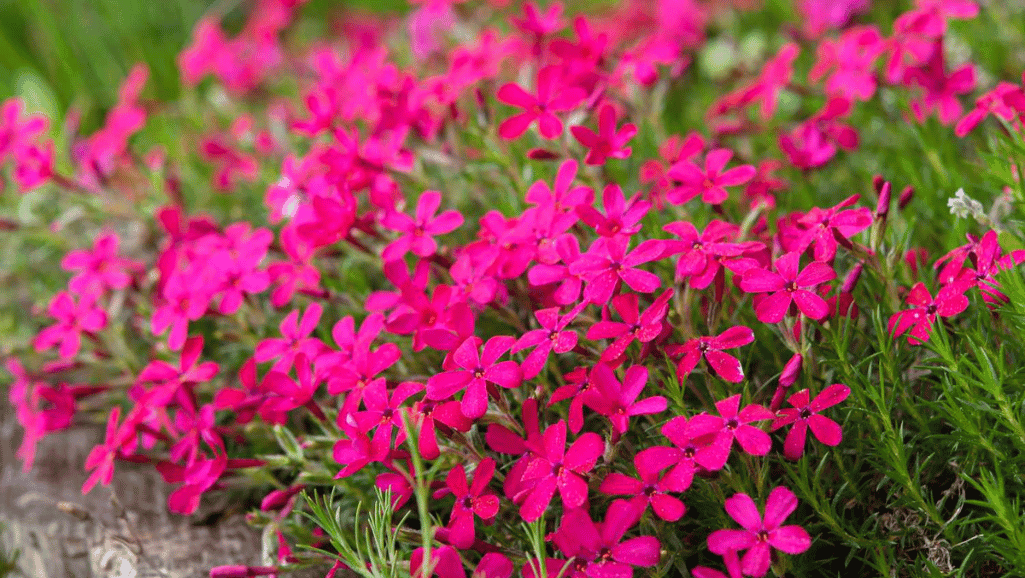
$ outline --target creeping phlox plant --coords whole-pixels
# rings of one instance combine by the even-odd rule
[[[324,38],[304,39],[302,0],[256,0],[238,33],[204,18],[177,62],[186,91],[179,103],[146,101],[147,67],[132,69],[102,127],[85,136],[29,111],[18,97],[2,104],[0,150],[8,198],[20,191],[79,211],[54,217],[50,229],[61,234],[66,286],[37,311],[35,336],[7,358],[9,396],[25,434],[18,455],[29,470],[40,440],[82,422],[106,422],[105,435],[86,458],[83,493],[110,484],[125,461],[150,465],[172,486],[170,511],[191,515],[216,493],[247,502],[265,543],[250,566],[219,566],[211,577],[264,576],[325,563],[326,576],[561,577],[835,575],[1002,575],[1020,564],[1025,544],[1016,498],[1023,473],[1008,461],[1023,448],[1020,379],[1023,290],[1020,281],[1024,87],[973,61],[963,35],[981,15],[974,0],[916,0],[910,5],[864,0],[636,0],[605,6],[441,0],[415,3],[402,18],[344,12]],[[956,384],[977,382],[983,414],[968,408]],[[33,222],[4,217],[5,235],[35,234]]]

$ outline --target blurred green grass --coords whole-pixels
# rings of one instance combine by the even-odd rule
[[[213,0],[180,0],[173,2],[143,2],[119,0],[0,0],[0,100],[19,94],[29,101],[29,106],[54,118],[62,118],[65,111],[73,106],[82,113],[82,129],[94,128],[102,122],[103,114],[115,102],[118,85],[136,62],[145,62],[151,68],[148,95],[160,100],[170,100],[179,96],[181,85],[175,63],[176,54],[190,41],[192,26],[213,4]]]

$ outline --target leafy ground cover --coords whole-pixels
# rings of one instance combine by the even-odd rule
[[[207,10],[183,3],[178,18],[200,18],[182,47],[140,49],[114,89],[68,72],[67,59],[33,61],[33,34],[65,39],[40,2],[23,4],[42,32],[8,36],[4,67],[23,71],[0,110],[0,164],[3,170],[2,342],[8,396],[25,431],[18,457],[31,469],[36,443],[80,423],[106,423],[106,434],[81,466],[91,474],[81,491],[102,491],[125,461],[150,464],[174,487],[166,506],[185,516],[216,492],[243,504],[265,538],[251,565],[212,568],[215,577],[278,575],[323,562],[365,576],[767,576],[1014,576],[1025,566],[1022,508],[1025,305],[1022,162],[1024,11],[1012,3],[779,0],[592,3],[426,2],[391,12],[339,10],[292,0],[262,0]],[[155,3],[135,20],[163,22]]]

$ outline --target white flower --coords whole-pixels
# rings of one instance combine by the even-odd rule
[[[970,216],[979,219],[985,219],[986,217],[982,204],[966,195],[962,187],[955,192],[955,197],[949,198],[947,203],[951,213],[960,218],[966,218]]]

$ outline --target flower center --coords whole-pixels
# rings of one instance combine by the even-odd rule
[[[803,419],[807,419],[812,415],[812,411],[808,408],[803,408],[799,413],[800,418]]]
[[[732,431],[738,428],[740,424],[739,420],[736,418],[731,418],[725,422],[725,428]]]

